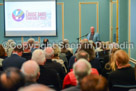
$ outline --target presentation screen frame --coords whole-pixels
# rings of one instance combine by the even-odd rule
[[[12,2],[22,2],[25,1],[25,2],[30,2],[30,1],[33,1],[33,2],[40,2],[40,1],[55,1],[55,31],[52,31],[52,33],[51,32],[50,33],[48,31],[50,31],[50,30],[47,31],[46,29],[46,32],[44,32],[44,30],[39,30],[34,32],[34,34],[30,33],[31,31],[33,31],[33,30],[25,31],[25,32],[22,30],[22,31],[19,31],[19,32],[13,31],[13,32],[8,32],[9,34],[8,35],[6,34],[7,32],[6,30],[5,2],[6,2],[6,0],[3,0],[3,3],[4,3],[4,8],[3,9],[4,9],[4,37],[30,37],[31,36],[43,37],[43,36],[45,37],[46,36],[46,37],[57,37],[57,5],[56,4],[57,4],[57,1],[56,0],[11,0]],[[10,33],[13,33],[14,32],[14,35],[10,35]],[[7,1],[10,1],[10,0],[7,0]],[[47,32],[48,34],[45,34]],[[26,35],[26,33],[28,34]],[[20,35],[20,34],[22,34]],[[40,33],[39,32],[40,32]],[[38,33],[39,33],[39,34]],[[52,34],[53,33],[53,34]]]

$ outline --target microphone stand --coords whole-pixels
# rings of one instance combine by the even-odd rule
[[[77,38],[79,44],[79,39],[80,39],[87,36],[89,33],[86,34],[82,36]]]

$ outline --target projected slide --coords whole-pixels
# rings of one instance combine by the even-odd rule
[[[5,36],[56,36],[56,4],[55,0],[22,0],[5,0]]]

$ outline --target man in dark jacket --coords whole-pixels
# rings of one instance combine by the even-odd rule
[[[10,67],[14,67],[20,69],[22,65],[26,60],[26,59],[21,57],[23,52],[23,48],[20,46],[16,46],[13,51],[12,55],[9,57],[3,60],[2,65],[2,66],[4,70]]]
[[[32,56],[32,60],[36,61],[39,65],[40,69],[40,76],[38,80],[37,81],[38,83],[46,85],[51,88],[53,88],[58,91],[60,91],[60,85],[58,76],[56,72],[57,71],[51,70],[53,69],[45,68],[44,66],[46,63],[45,55],[44,51],[40,49],[36,49],[33,53]]]

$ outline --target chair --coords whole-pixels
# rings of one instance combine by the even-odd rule
[[[113,87],[109,90],[112,91],[129,91],[131,89],[135,89],[136,87],[136,85],[113,85]]]

